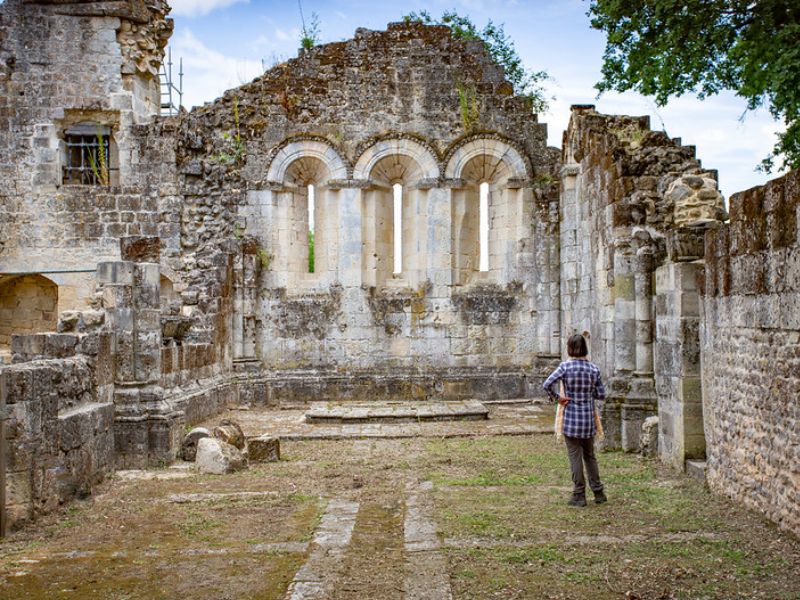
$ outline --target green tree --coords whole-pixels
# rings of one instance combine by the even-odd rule
[[[481,40],[496,63],[504,68],[506,78],[512,85],[516,95],[524,97],[530,104],[533,112],[539,113],[548,111],[548,103],[542,83],[549,79],[549,75],[544,71],[532,71],[525,68],[513,42],[504,30],[504,26],[495,24],[491,20],[480,30],[468,17],[460,15],[455,11],[445,11],[439,19],[435,19],[425,10],[404,15],[403,19],[408,22],[412,21],[432,25],[444,25],[449,26],[455,39]]]
[[[308,236],[308,273],[315,273],[315,253],[314,232],[309,229]]]
[[[771,154],[761,162],[761,169],[770,172],[779,156],[784,167],[800,168],[800,1],[792,0],[590,0],[589,15],[593,27],[608,34],[601,80],[596,86],[600,93],[610,90],[622,91],[633,90],[654,98],[659,105],[667,104],[668,98],[694,92],[702,99],[724,90],[731,90],[746,100],[748,111],[765,105],[774,118],[783,120],[786,126]]]

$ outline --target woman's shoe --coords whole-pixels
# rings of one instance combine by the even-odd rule
[[[596,492],[594,496],[595,498],[595,503],[597,504],[601,504],[607,502],[607,498],[603,490],[599,492]]]
[[[581,495],[573,494],[572,498],[569,500],[568,505],[575,507],[586,507],[587,503],[585,497]]]

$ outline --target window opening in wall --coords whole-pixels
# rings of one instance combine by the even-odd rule
[[[402,273],[402,198],[403,192],[401,184],[397,183],[393,185],[393,211],[394,265],[393,271],[395,275]]]
[[[110,148],[111,140],[111,133],[109,128],[89,123],[82,123],[65,130],[66,157],[64,166],[63,179],[63,184],[98,185],[110,185],[112,173],[118,170],[116,165],[112,163]]]
[[[479,186],[480,199],[479,204],[479,272],[488,272],[489,268],[488,236],[489,230],[489,213],[488,209],[489,189],[489,184],[486,181]]]
[[[308,273],[315,273],[315,254],[314,252],[315,246],[315,190],[313,183],[307,186],[308,210]]]

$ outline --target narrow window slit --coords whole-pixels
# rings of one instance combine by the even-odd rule
[[[397,183],[393,185],[393,240],[394,244],[393,248],[394,260],[393,274],[398,274],[402,273],[402,202],[403,190],[401,184]]]
[[[488,241],[489,235],[489,212],[488,208],[489,192],[489,184],[485,182],[480,185],[479,192],[480,192],[479,211],[479,272],[488,272],[489,268],[489,246]]]
[[[315,188],[313,184],[309,184],[307,187],[308,211],[308,273],[315,273]]]

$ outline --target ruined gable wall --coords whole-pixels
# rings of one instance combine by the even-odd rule
[[[800,486],[800,422],[797,409],[800,396],[800,304],[800,172],[795,171],[761,186],[733,195],[730,201],[731,223],[706,235],[706,268],[701,293],[701,335],[703,407],[707,445],[707,479],[711,488],[764,513],[783,528],[800,534],[800,501],[797,493]]]
[[[453,40],[448,29],[397,23],[384,32],[358,31],[354,40],[317,47],[182,119],[177,158],[182,179],[184,270],[202,287],[202,268],[221,245],[253,236],[263,263],[258,281],[258,301],[250,325],[262,363],[273,368],[335,367],[350,370],[375,366],[430,367],[528,367],[539,354],[550,354],[557,309],[557,285],[553,287],[556,191],[551,183],[557,158],[545,145],[546,131],[511,89],[480,44]],[[509,149],[519,160],[525,175],[508,194],[510,211],[497,226],[509,230],[497,244],[497,265],[514,263],[485,285],[455,286],[450,274],[451,199],[464,182],[447,180],[446,168],[469,143]],[[430,232],[417,242],[423,249],[413,277],[379,286],[362,278],[362,211],[382,193],[359,166],[388,147],[397,147],[398,160],[385,167],[386,184],[422,167],[426,175],[404,183],[415,204],[412,231]],[[281,233],[280,209],[292,195],[286,183],[270,179],[276,163],[297,150],[321,149],[319,154],[341,166],[322,179],[330,220],[318,224],[318,235],[332,235],[328,270],[308,283],[286,279],[285,240],[299,232]],[[476,109],[475,123],[461,118],[459,90]],[[482,177],[490,178],[501,157],[508,162],[510,154],[497,156]],[[242,160],[230,160],[236,153],[237,114]]]

